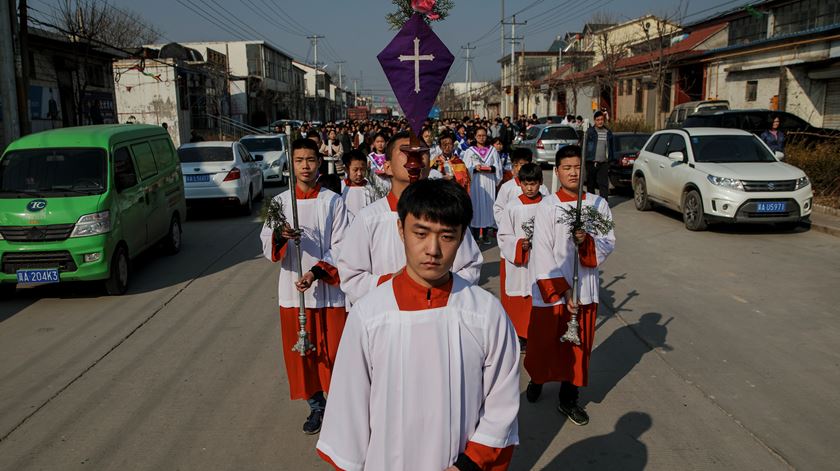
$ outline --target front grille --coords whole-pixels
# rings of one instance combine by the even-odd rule
[[[6,226],[0,227],[0,232],[5,240],[15,242],[48,242],[63,241],[69,238],[74,228],[75,224],[65,224],[61,225],[25,226]]]
[[[796,186],[797,180],[767,181],[748,181],[742,181],[745,191],[750,192],[771,192],[790,191],[794,191]]]
[[[70,253],[66,251],[57,251],[55,252],[8,252],[3,254],[2,259],[2,271],[6,274],[15,274],[17,270],[26,269],[37,269],[58,268],[60,272],[72,272],[78,269]]]

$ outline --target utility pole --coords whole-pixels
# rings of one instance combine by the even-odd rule
[[[512,15],[512,21],[508,23],[503,22],[503,26],[507,24],[511,25],[511,75],[510,79],[511,93],[511,103],[510,114],[512,119],[516,119],[517,103],[516,92],[517,70],[515,56],[517,41],[524,39],[524,38],[516,36],[516,25],[526,25],[528,21],[516,23],[516,15]]]
[[[467,46],[462,46],[461,49],[466,51],[466,58],[465,56],[466,67],[467,96],[465,98],[465,110],[471,110],[472,95],[471,97],[472,89],[472,84],[471,63],[472,65],[471,51],[477,48],[474,46],[470,47],[470,43],[467,43]]]
[[[3,131],[3,139],[0,143],[0,149],[4,149],[11,142],[20,136],[20,127],[18,117],[18,108],[15,75],[13,32],[11,8],[11,2],[4,0],[0,0],[0,99],[2,103]]]
[[[353,106],[356,107],[358,106],[358,83],[357,79],[353,79],[354,95],[354,102]]]
[[[307,38],[310,39],[313,45],[314,55],[315,81],[315,107],[316,115],[320,113],[319,98],[319,89],[318,78],[319,74],[318,57],[318,40],[323,38],[326,36],[318,35],[307,36]],[[326,112],[320,120],[322,121],[326,121]],[[327,94],[325,90],[325,98]]]
[[[15,69],[17,77],[17,94],[18,116],[21,135],[26,135],[31,133],[29,115],[28,98],[29,90],[28,19],[28,8],[26,0],[20,0],[18,13],[19,23],[14,22],[15,15],[12,13],[12,20],[14,31],[13,37],[16,37],[15,65]],[[10,11],[14,11],[15,2],[12,0],[10,4]]]
[[[342,65],[347,62],[342,60],[340,61],[336,61],[335,63],[337,64],[338,68],[338,84],[339,88],[343,88],[342,69]]]

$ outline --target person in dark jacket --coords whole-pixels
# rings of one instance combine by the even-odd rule
[[[601,110],[594,113],[594,121],[595,125],[587,130],[585,139],[586,151],[586,190],[594,194],[596,187],[601,197],[607,200],[609,192],[609,162],[614,159],[613,142],[613,134],[605,125],[606,116]]]
[[[785,141],[785,135],[783,131],[781,131],[780,126],[781,121],[778,115],[771,116],[771,126],[769,130],[763,132],[760,137],[768,146],[773,152],[780,152],[784,153]]]

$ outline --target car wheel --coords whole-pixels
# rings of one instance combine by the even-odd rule
[[[263,180],[261,184],[261,189],[257,196],[257,200],[260,201],[261,201],[264,199],[265,195],[265,180]]]
[[[119,296],[126,293],[129,281],[129,261],[127,252],[123,245],[118,245],[111,259],[109,278],[105,281],[105,290],[108,295],[113,296]]]
[[[695,190],[691,190],[685,195],[683,205],[683,218],[686,228],[691,231],[701,231],[706,229],[707,225],[704,212],[702,199],[699,193]]]
[[[181,249],[182,237],[182,229],[179,217],[176,213],[172,218],[167,236],[164,242],[164,252],[171,255],[177,254]]]
[[[290,177],[286,175],[289,170],[288,165],[284,164],[280,174],[280,180],[281,186],[288,186],[290,178]]]
[[[651,205],[646,188],[646,182],[644,177],[637,177],[634,181],[633,185],[634,201],[636,209],[640,211],[647,211],[651,209]]]
[[[253,211],[253,194],[252,189],[249,188],[248,195],[245,202],[241,206],[240,210],[243,215],[251,215]]]

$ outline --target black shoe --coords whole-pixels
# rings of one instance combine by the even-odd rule
[[[526,353],[527,345],[527,339],[525,339],[521,337],[519,337],[520,351],[521,354],[525,354]]]
[[[312,411],[303,426],[303,432],[308,435],[311,435],[319,433],[322,423],[323,415],[323,411]]]
[[[561,402],[558,406],[558,411],[567,416],[572,423],[581,426],[589,424],[589,417],[585,410],[576,403],[569,404],[565,404]]]
[[[529,381],[526,391],[526,398],[528,402],[535,403],[539,398],[541,394],[543,386],[542,384],[537,384]]]

